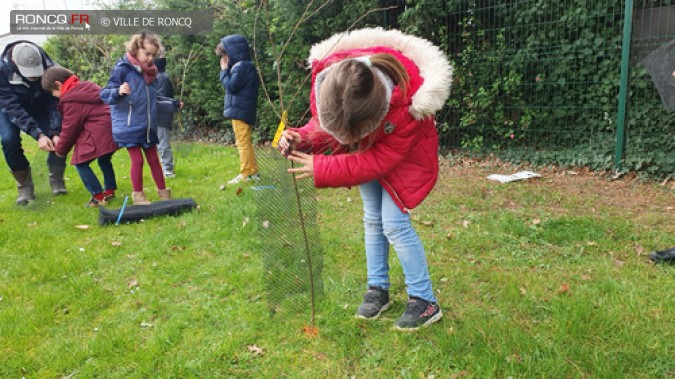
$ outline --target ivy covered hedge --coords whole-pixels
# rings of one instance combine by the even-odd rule
[[[122,2],[123,7],[141,9],[214,9],[214,29],[208,36],[164,36],[169,71],[186,106],[179,119],[184,130],[206,130],[216,140],[231,142],[230,122],[222,118],[222,88],[218,81],[219,64],[213,49],[223,35],[237,33],[249,37],[264,84],[259,100],[259,120],[255,135],[260,140],[269,140],[276,128],[282,109],[288,110],[290,125],[301,125],[307,118],[309,84],[305,58],[314,43],[351,27],[378,26],[397,28],[431,40],[447,51],[455,69],[453,86],[447,108],[437,116],[443,148],[497,153],[508,159],[543,164],[588,166],[594,169],[614,168],[623,20],[623,0],[528,0],[513,2],[486,0],[349,0],[345,1],[241,0],[139,0]],[[673,115],[664,111],[647,71],[636,61],[631,63],[623,169],[638,171],[653,178],[672,177],[675,172]],[[58,62],[74,70],[82,77],[104,84],[115,60],[121,56],[127,36],[54,36],[47,41],[46,48]],[[668,0],[646,2],[640,6],[671,6]]]
[[[528,0],[515,2],[484,0],[423,0],[408,8],[399,20],[403,29],[430,36],[446,49],[455,69],[451,98],[445,113],[439,119],[442,142],[445,148],[496,153],[507,159],[538,164],[585,166],[599,170],[614,169],[617,149],[617,123],[625,2],[613,0]],[[634,56],[630,65],[622,169],[636,171],[653,178],[673,177],[675,173],[675,115],[666,111],[646,70]],[[654,7],[658,11],[675,7],[670,0],[661,0],[636,3],[633,18],[638,23],[641,8]],[[633,33],[632,45],[642,49],[657,36]]]

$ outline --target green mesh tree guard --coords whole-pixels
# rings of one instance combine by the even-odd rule
[[[323,255],[317,222],[317,205],[316,192],[311,179],[296,180],[286,171],[292,164],[276,150],[270,147],[256,150],[261,180],[250,187],[255,193],[260,246],[263,268],[263,282],[267,303],[271,315],[288,319],[289,316],[305,321],[305,325],[315,325],[316,302],[323,293],[322,271],[323,263]]]

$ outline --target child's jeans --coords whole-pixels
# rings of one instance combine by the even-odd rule
[[[389,244],[393,245],[403,269],[408,296],[417,297],[430,302],[436,302],[432,287],[424,250],[422,243],[412,226],[409,214],[402,212],[376,179],[359,187],[363,203],[364,213],[365,243],[367,267],[368,286],[378,286],[388,290],[390,285],[389,274]]]
[[[103,192],[103,189],[97,177],[89,165],[93,160],[75,165],[79,175],[85,187],[90,193],[92,196]],[[104,183],[105,189],[112,190],[117,190],[115,174],[111,160],[113,153],[110,153],[97,158],[98,163],[104,178]]]
[[[171,129],[164,127],[158,126],[157,130],[157,134],[159,141],[157,146],[160,159],[163,168],[164,174],[170,174],[174,173],[174,169],[173,154],[172,149],[170,143],[170,135]]]

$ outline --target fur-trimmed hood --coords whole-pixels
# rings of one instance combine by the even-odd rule
[[[418,120],[433,115],[443,107],[449,95],[452,77],[452,69],[445,54],[437,47],[425,39],[405,34],[397,30],[385,30],[381,28],[366,28],[337,34],[313,46],[310,50],[308,61],[310,68],[314,62],[323,60],[332,54],[340,51],[380,46],[384,46],[398,50],[417,65],[424,82],[412,97],[412,103],[410,107],[411,114]]]

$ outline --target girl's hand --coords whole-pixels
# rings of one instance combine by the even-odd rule
[[[53,152],[54,150],[54,144],[52,140],[50,138],[43,134],[41,134],[38,140],[38,146],[41,150],[49,152]]]
[[[293,151],[294,147],[298,145],[301,141],[301,136],[299,132],[288,130],[284,130],[281,135],[280,139],[278,143],[278,148],[281,154],[287,157]]]
[[[131,93],[131,90],[129,84],[126,82],[125,82],[120,86],[119,91],[119,95],[124,96],[122,95],[127,95]]]
[[[302,165],[302,167],[297,167],[288,169],[288,173],[299,174],[295,178],[300,179],[309,177],[313,177],[314,172],[313,167],[313,155],[300,152],[294,150],[288,157],[289,160],[296,162]]]
[[[181,101],[179,101],[178,106],[178,110],[180,110],[184,107],[184,103]]]
[[[222,70],[225,70],[228,66],[229,59],[228,56],[222,56],[220,60],[220,66]]]

